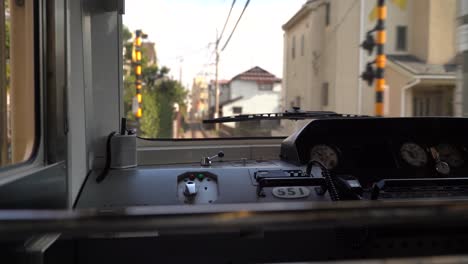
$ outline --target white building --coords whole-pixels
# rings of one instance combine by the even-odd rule
[[[265,113],[276,112],[280,111],[281,97],[281,79],[261,68],[257,66],[232,78],[230,82],[230,97],[231,101],[222,106],[222,116],[229,116],[242,114]],[[234,123],[226,123],[232,125]]]

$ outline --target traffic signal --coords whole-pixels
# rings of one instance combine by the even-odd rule
[[[373,50],[376,45],[373,35],[372,36],[371,32],[368,32],[366,35],[366,39],[364,41],[361,45],[362,48],[368,51],[368,53],[370,56],[373,52]]]
[[[366,66],[366,70],[362,73],[361,78],[367,82],[370,87],[372,85],[375,78],[375,74],[373,66],[372,68],[372,63],[368,63]]]

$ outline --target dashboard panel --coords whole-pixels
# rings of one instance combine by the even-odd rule
[[[95,180],[99,171],[95,171],[88,177],[75,208],[94,208],[85,212],[100,212],[106,220],[113,216],[120,221],[114,225],[122,226],[120,213],[142,213],[141,219],[130,223],[135,230],[151,226],[151,232],[132,232],[122,239],[125,234],[116,234],[117,239],[109,239],[109,231],[89,240],[82,240],[77,248],[92,260],[108,260],[110,256],[120,261],[129,252],[138,252],[129,259],[153,254],[174,262],[173,248],[180,249],[180,245],[205,245],[205,256],[197,246],[184,248],[183,261],[193,261],[192,256],[201,256],[200,262],[206,262],[214,251],[220,259],[212,262],[219,263],[230,257],[238,262],[239,248],[255,257],[242,262],[269,262],[269,259],[258,259],[257,256],[274,256],[275,261],[335,260],[343,257],[357,259],[375,256],[391,258],[421,254],[426,255],[459,254],[467,245],[465,201],[468,197],[468,170],[467,145],[468,119],[456,118],[355,118],[315,120],[282,142],[281,149],[274,147],[278,159],[230,159],[228,150],[223,159],[215,159],[209,163],[196,163],[141,166],[134,168],[110,170],[105,180],[99,183]],[[161,215],[150,217],[148,210],[155,207]],[[166,230],[161,227],[163,220],[175,225]],[[282,223],[281,229],[272,228],[271,223]],[[123,244],[132,246],[134,250],[121,250]],[[452,214],[451,222],[441,216]],[[211,221],[205,217],[216,211]],[[172,232],[180,236],[173,238],[169,236]],[[386,213],[383,208],[395,208]],[[133,205],[145,207],[132,209]],[[278,254],[283,254],[285,258],[278,258]],[[198,235],[205,231],[210,234]]]
[[[258,203],[300,201],[323,202],[351,200],[371,200],[427,198],[437,198],[464,199],[468,197],[468,119],[460,118],[350,118],[314,120],[283,141],[278,159],[266,160],[216,160],[207,164],[200,163],[142,166],[136,168],[110,171],[106,179],[100,183],[95,182],[96,172],[89,176],[82,191],[77,204],[78,208],[101,207],[116,207],[158,205],[179,205],[183,206],[242,203]]]

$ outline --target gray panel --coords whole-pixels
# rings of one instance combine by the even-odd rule
[[[51,164],[64,160],[67,154],[66,134],[67,119],[66,121],[67,103],[66,97],[67,75],[66,32],[66,13],[64,0],[56,0],[52,1],[47,1],[46,5],[48,14],[47,19],[47,31],[46,64],[47,66],[45,92],[44,90],[46,106],[45,113],[46,118],[43,124],[44,128],[46,128],[45,143],[47,162]]]
[[[86,123],[85,121],[86,131],[86,145],[88,161],[88,169],[93,169],[94,153],[95,148],[93,144],[95,132],[94,106],[93,93],[93,82],[92,59],[92,50],[91,27],[91,17],[89,13],[84,12],[82,18],[83,50],[83,61],[84,65],[83,70],[84,75],[85,113]]]
[[[87,167],[87,163],[85,113],[85,100],[84,95],[85,91],[84,84],[84,73],[82,21],[82,16],[81,1],[68,0],[68,68],[68,118],[69,122],[68,145],[73,147],[68,148],[68,165],[70,181],[69,180],[70,202],[75,200],[88,172]]]
[[[114,12],[91,14],[92,66],[93,72],[92,81],[93,79],[92,96],[94,111],[88,114],[92,116],[92,124],[94,133],[88,135],[92,137],[92,143],[95,147],[94,151],[95,159],[95,167],[99,168],[103,167],[105,156],[105,144],[107,135],[113,131],[118,131],[120,119],[120,79],[121,64],[119,64],[122,54],[119,42],[119,27],[120,15]]]
[[[11,183],[1,186],[0,187],[0,208],[5,209],[9,208],[16,209],[26,209],[67,208],[67,189],[66,168],[65,164],[61,162],[43,169],[36,173],[27,176]]]
[[[131,206],[154,205],[171,205],[184,204],[178,199],[177,192],[177,176],[189,171],[200,172],[209,172],[218,176],[218,182],[219,198],[212,204],[240,203],[255,202],[269,202],[288,201],[273,197],[271,190],[274,188],[265,188],[266,197],[258,198],[256,194],[256,186],[253,185],[249,171],[258,168],[254,163],[248,162],[253,166],[237,167],[225,162],[225,166],[220,163],[211,168],[202,168],[197,164],[182,165],[169,167],[142,167],[133,169],[121,170],[111,170],[105,180],[99,184],[95,183],[96,173],[90,176],[79,199],[77,206],[79,208],[96,207],[116,207]],[[293,167],[283,164],[279,160],[267,167],[261,167],[261,169],[271,168],[272,169],[302,169],[302,167]],[[329,200],[325,197],[319,197],[312,189],[311,196],[304,200],[324,201]]]

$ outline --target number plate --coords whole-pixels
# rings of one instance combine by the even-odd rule
[[[272,193],[275,197],[285,199],[291,199],[304,198],[309,196],[310,194],[310,190],[305,187],[300,186],[296,187],[277,187],[273,188]]]

